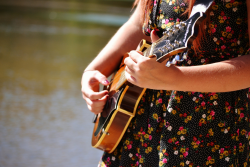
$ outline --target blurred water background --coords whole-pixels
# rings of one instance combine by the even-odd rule
[[[96,166],[103,152],[91,147],[91,138],[93,126],[92,120],[93,114],[89,112],[81,96],[81,88],[80,83],[82,72],[90,61],[91,61],[117,30],[129,17],[131,13],[132,0],[81,0],[70,0],[66,1],[60,0],[0,0],[0,167],[89,167]]]

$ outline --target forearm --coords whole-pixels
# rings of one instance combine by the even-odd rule
[[[171,67],[172,74],[169,74],[170,78],[171,84],[166,85],[166,89],[185,91],[211,92],[224,92],[233,91],[250,87],[250,55],[246,55],[244,56],[225,61],[206,65],[186,67]]]
[[[107,76],[114,72],[114,71],[119,65],[123,56],[125,53],[135,49],[139,43],[141,39],[145,39],[149,40],[150,38],[144,35],[142,31],[141,24],[139,21],[140,20],[140,16],[139,14],[141,9],[137,7],[137,8],[134,13],[131,17],[117,32],[103,49],[97,56],[88,66],[85,70],[97,70]]]
[[[120,62],[122,58],[125,53],[136,48],[139,43],[140,39],[142,39],[142,35],[140,38],[139,35],[135,33],[131,33],[125,36],[126,32],[125,31],[129,29],[131,30],[137,27],[132,27],[128,25],[124,24],[126,25],[122,26],[105,47],[102,50],[92,62],[88,65],[87,70],[98,70],[100,71],[107,76],[111,74],[119,65]],[[131,36],[136,36],[136,38],[131,39]]]

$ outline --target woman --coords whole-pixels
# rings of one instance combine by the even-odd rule
[[[211,8],[207,14],[209,16],[202,31],[202,35],[194,42],[194,46],[189,52],[186,60],[174,66],[166,67],[164,63],[159,63],[152,59],[141,56],[141,53],[134,50],[141,39],[156,41],[166,29],[171,27],[187,18],[188,7],[191,7],[194,1],[177,0],[141,0],[132,16],[118,31],[110,41],[86,69],[82,78],[82,89],[83,97],[86,101],[89,109],[95,114],[100,113],[108,97],[107,91],[99,91],[99,84],[108,85],[107,77],[116,69],[124,53],[129,52],[129,57],[125,59],[127,80],[133,84],[147,89],[138,106],[136,117],[132,121],[122,140],[114,152],[110,154],[104,153],[99,166],[167,166],[171,167],[176,166],[249,166],[249,140],[250,136],[249,111],[250,63],[250,56],[246,54],[249,40],[248,29],[250,14],[250,2],[246,0],[214,0]],[[141,29],[142,25],[139,20],[144,16],[146,10],[142,33]],[[146,36],[151,33],[150,37]]]

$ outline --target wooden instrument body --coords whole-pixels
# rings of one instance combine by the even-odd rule
[[[108,89],[109,91],[109,100],[106,105],[102,113],[98,114],[94,128],[94,131],[92,137],[92,146],[110,153],[113,152],[116,147],[119,143],[123,136],[126,130],[129,125],[131,120],[135,115],[138,104],[146,89],[138,87],[134,85],[130,85],[125,82],[118,90],[116,85],[122,84],[118,82],[122,80],[121,77],[125,69],[124,62],[122,61],[120,68],[115,75],[112,83]],[[123,56],[126,57],[127,55]]]

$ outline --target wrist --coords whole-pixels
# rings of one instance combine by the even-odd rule
[[[156,89],[169,90],[177,90],[179,87],[182,81],[181,77],[183,75],[181,69],[180,71],[180,67],[172,65],[173,66],[167,67],[162,65],[160,72],[157,72],[157,75],[154,75],[155,79],[159,81],[160,81],[157,85]]]
[[[180,88],[181,84],[182,83],[184,79],[183,74],[180,68],[181,67],[176,66],[172,66],[170,67],[166,67],[169,68],[168,77],[168,82],[171,89],[169,90],[178,90]]]

